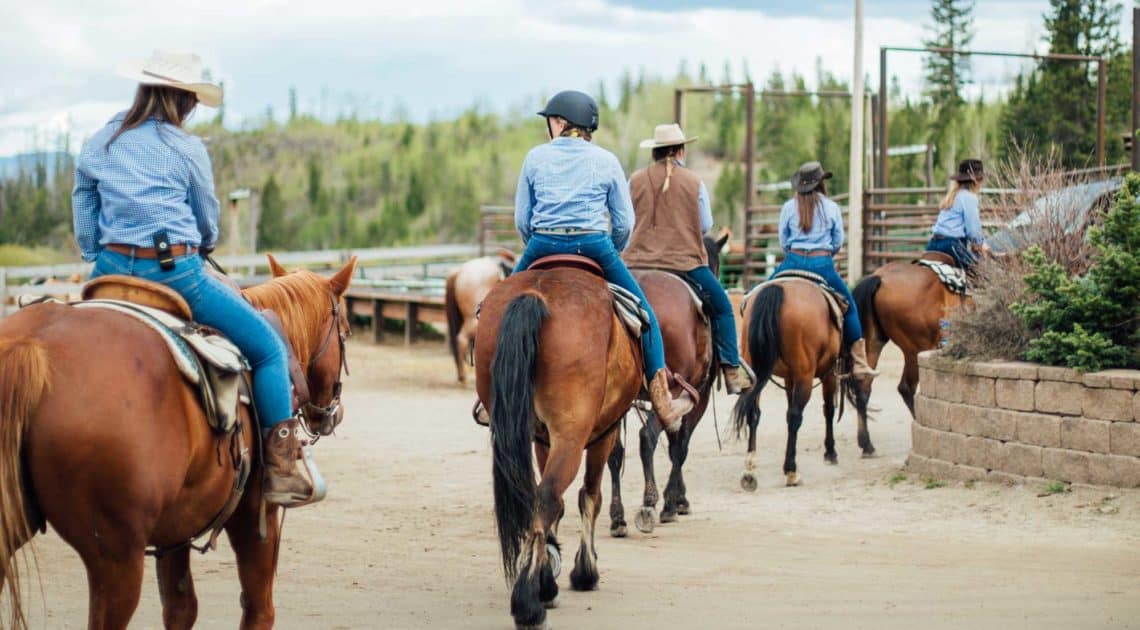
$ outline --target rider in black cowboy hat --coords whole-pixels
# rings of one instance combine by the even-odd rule
[[[927,250],[942,252],[952,257],[961,268],[968,269],[975,261],[970,246],[976,247],[984,254],[991,250],[985,242],[985,236],[982,230],[977,193],[985,177],[983,163],[977,159],[967,159],[960,162],[957,173],[951,177],[952,183],[948,193],[939,205],[940,213],[933,227],[933,235],[927,246]]]

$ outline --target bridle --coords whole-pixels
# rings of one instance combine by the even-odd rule
[[[346,350],[346,340],[350,331],[341,326],[340,299],[330,291],[332,323],[319,349],[312,356],[306,369],[318,361],[331,346],[332,339],[335,331],[340,355],[340,361],[336,380],[332,387],[332,398],[327,406],[319,406],[307,400],[301,407],[301,414],[306,422],[300,423],[314,444],[323,436],[331,435],[342,419],[341,408],[342,376],[350,373],[347,363]],[[309,428],[309,424],[317,424],[315,432]]]

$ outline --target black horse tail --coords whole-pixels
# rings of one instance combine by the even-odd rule
[[[525,535],[533,525],[536,506],[537,486],[533,470],[532,446],[535,414],[534,405],[535,373],[541,327],[550,313],[541,295],[527,293],[514,298],[507,307],[499,327],[496,350],[492,362],[492,377],[493,387],[490,408],[493,449],[493,477],[495,508],[504,572],[509,580],[517,576],[517,562]]]
[[[459,272],[453,272],[447,277],[445,285],[445,310],[448,330],[447,334],[448,346],[457,364],[461,361],[457,342],[457,335],[463,324],[462,315],[459,308],[456,292],[456,283]]]
[[[879,321],[875,306],[874,298],[881,286],[882,277],[875,275],[863,277],[852,292],[855,301],[865,338],[883,343],[890,341]]]
[[[738,437],[745,426],[756,420],[759,414],[758,399],[764,386],[770,379],[779,355],[780,334],[779,323],[779,316],[784,300],[784,290],[778,283],[761,289],[754,299],[748,326],[748,346],[752,367],[756,377],[756,384],[749,390],[740,395],[734,408],[734,424]]]

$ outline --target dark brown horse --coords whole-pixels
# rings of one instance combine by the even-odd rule
[[[462,385],[467,382],[467,368],[478,322],[476,315],[477,308],[490,290],[512,272],[516,255],[509,250],[500,249],[495,256],[486,256],[467,261],[448,275],[445,286],[445,309],[448,327],[448,344],[456,365],[458,380]]]
[[[208,425],[195,392],[186,382],[157,333],[131,317],[108,311],[48,303],[29,307],[0,322],[0,585],[7,584],[12,627],[27,626],[21,607],[17,550],[36,533],[25,515],[25,487],[30,488],[43,518],[80,556],[86,566],[89,585],[89,629],[125,629],[139,603],[147,545],[162,548],[180,545],[206,528],[230,497],[236,474],[230,460],[230,438],[216,435]],[[274,309],[283,321],[289,342],[305,368],[314,405],[334,407],[338,396],[343,344],[329,342],[348,329],[342,299],[355,267],[355,259],[329,279],[301,270],[245,292],[256,307]],[[279,543],[278,510],[270,505],[264,516],[266,538],[260,536],[261,467],[257,457],[242,501],[224,526],[236,555],[241,588],[242,628],[270,628],[275,620],[272,592]],[[157,572],[166,628],[191,628],[198,612],[190,568],[190,548],[181,547],[158,557]],[[247,413],[240,420],[246,445],[258,445]]]
[[[949,312],[963,305],[965,298],[948,290],[931,269],[908,262],[897,262],[887,264],[861,280],[853,291],[866,341],[868,362],[873,367],[877,366],[880,355],[886,344],[892,341],[899,346],[904,358],[904,368],[897,390],[914,416],[914,399],[919,379],[918,353],[937,348],[941,337],[940,320],[947,318]],[[865,388],[869,396],[871,384],[866,382]]]
[[[788,487],[798,485],[800,481],[795,462],[797,437],[803,418],[803,411],[810,398],[815,378],[822,382],[825,423],[824,460],[832,465],[838,462],[834,445],[833,424],[840,387],[837,362],[840,356],[841,334],[839,328],[833,324],[829,306],[819,288],[804,280],[771,284],[760,289],[746,304],[741,342],[743,359],[751,364],[756,374],[756,385],[740,396],[734,409],[735,428],[738,434],[747,424],[748,432],[748,452],[741,486],[752,492],[758,487],[755,473],[756,430],[760,418],[759,395],[773,375],[783,377],[787,400],[787,442],[783,469]],[[860,413],[859,442],[865,457],[875,453],[865,427],[866,397],[855,388],[845,387]]]
[[[484,301],[475,345],[476,385],[480,400],[487,402],[491,418],[495,508],[504,572],[514,581],[510,610],[519,628],[546,628],[546,607],[553,607],[558,591],[556,578],[562,562],[555,531],[564,512],[563,494],[574,480],[586,451],[585,478],[577,500],[581,521],[581,539],[570,581],[574,590],[593,590],[599,580],[594,547],[594,526],[602,502],[601,483],[606,460],[617,437],[616,427],[641,388],[643,369],[639,346],[613,312],[611,295],[603,279],[582,269],[555,268],[516,273],[495,287]],[[542,479],[536,485],[532,441]]]
[[[671,466],[670,476],[664,494],[664,503],[660,518],[661,523],[668,523],[691,511],[681,470],[687,457],[692,435],[709,404],[716,375],[713,341],[710,329],[697,309],[683,280],[674,273],[656,270],[633,269],[633,273],[657,316],[662,332],[667,364],[698,391],[699,399],[692,410],[684,416],[681,427],[676,433],[667,433]],[[658,492],[652,459],[661,433],[660,425],[649,411],[649,416],[639,432],[640,454],[645,482],[642,506],[635,515],[635,525],[644,533],[652,532],[657,519],[656,508]],[[624,444],[619,436],[609,459],[612,487],[610,532],[613,537],[624,537],[628,530],[621,498],[621,472],[625,457]],[[723,230],[719,238],[703,237],[711,269],[716,276],[719,272],[719,257],[731,236],[731,231]]]

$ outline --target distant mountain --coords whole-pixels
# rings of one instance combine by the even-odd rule
[[[10,156],[0,156],[0,178],[6,178],[13,177],[19,174],[21,170],[28,173],[33,172],[38,164],[44,164],[49,177],[53,176],[56,164],[68,157],[66,153],[54,151],[44,151],[42,152],[23,153]]]

